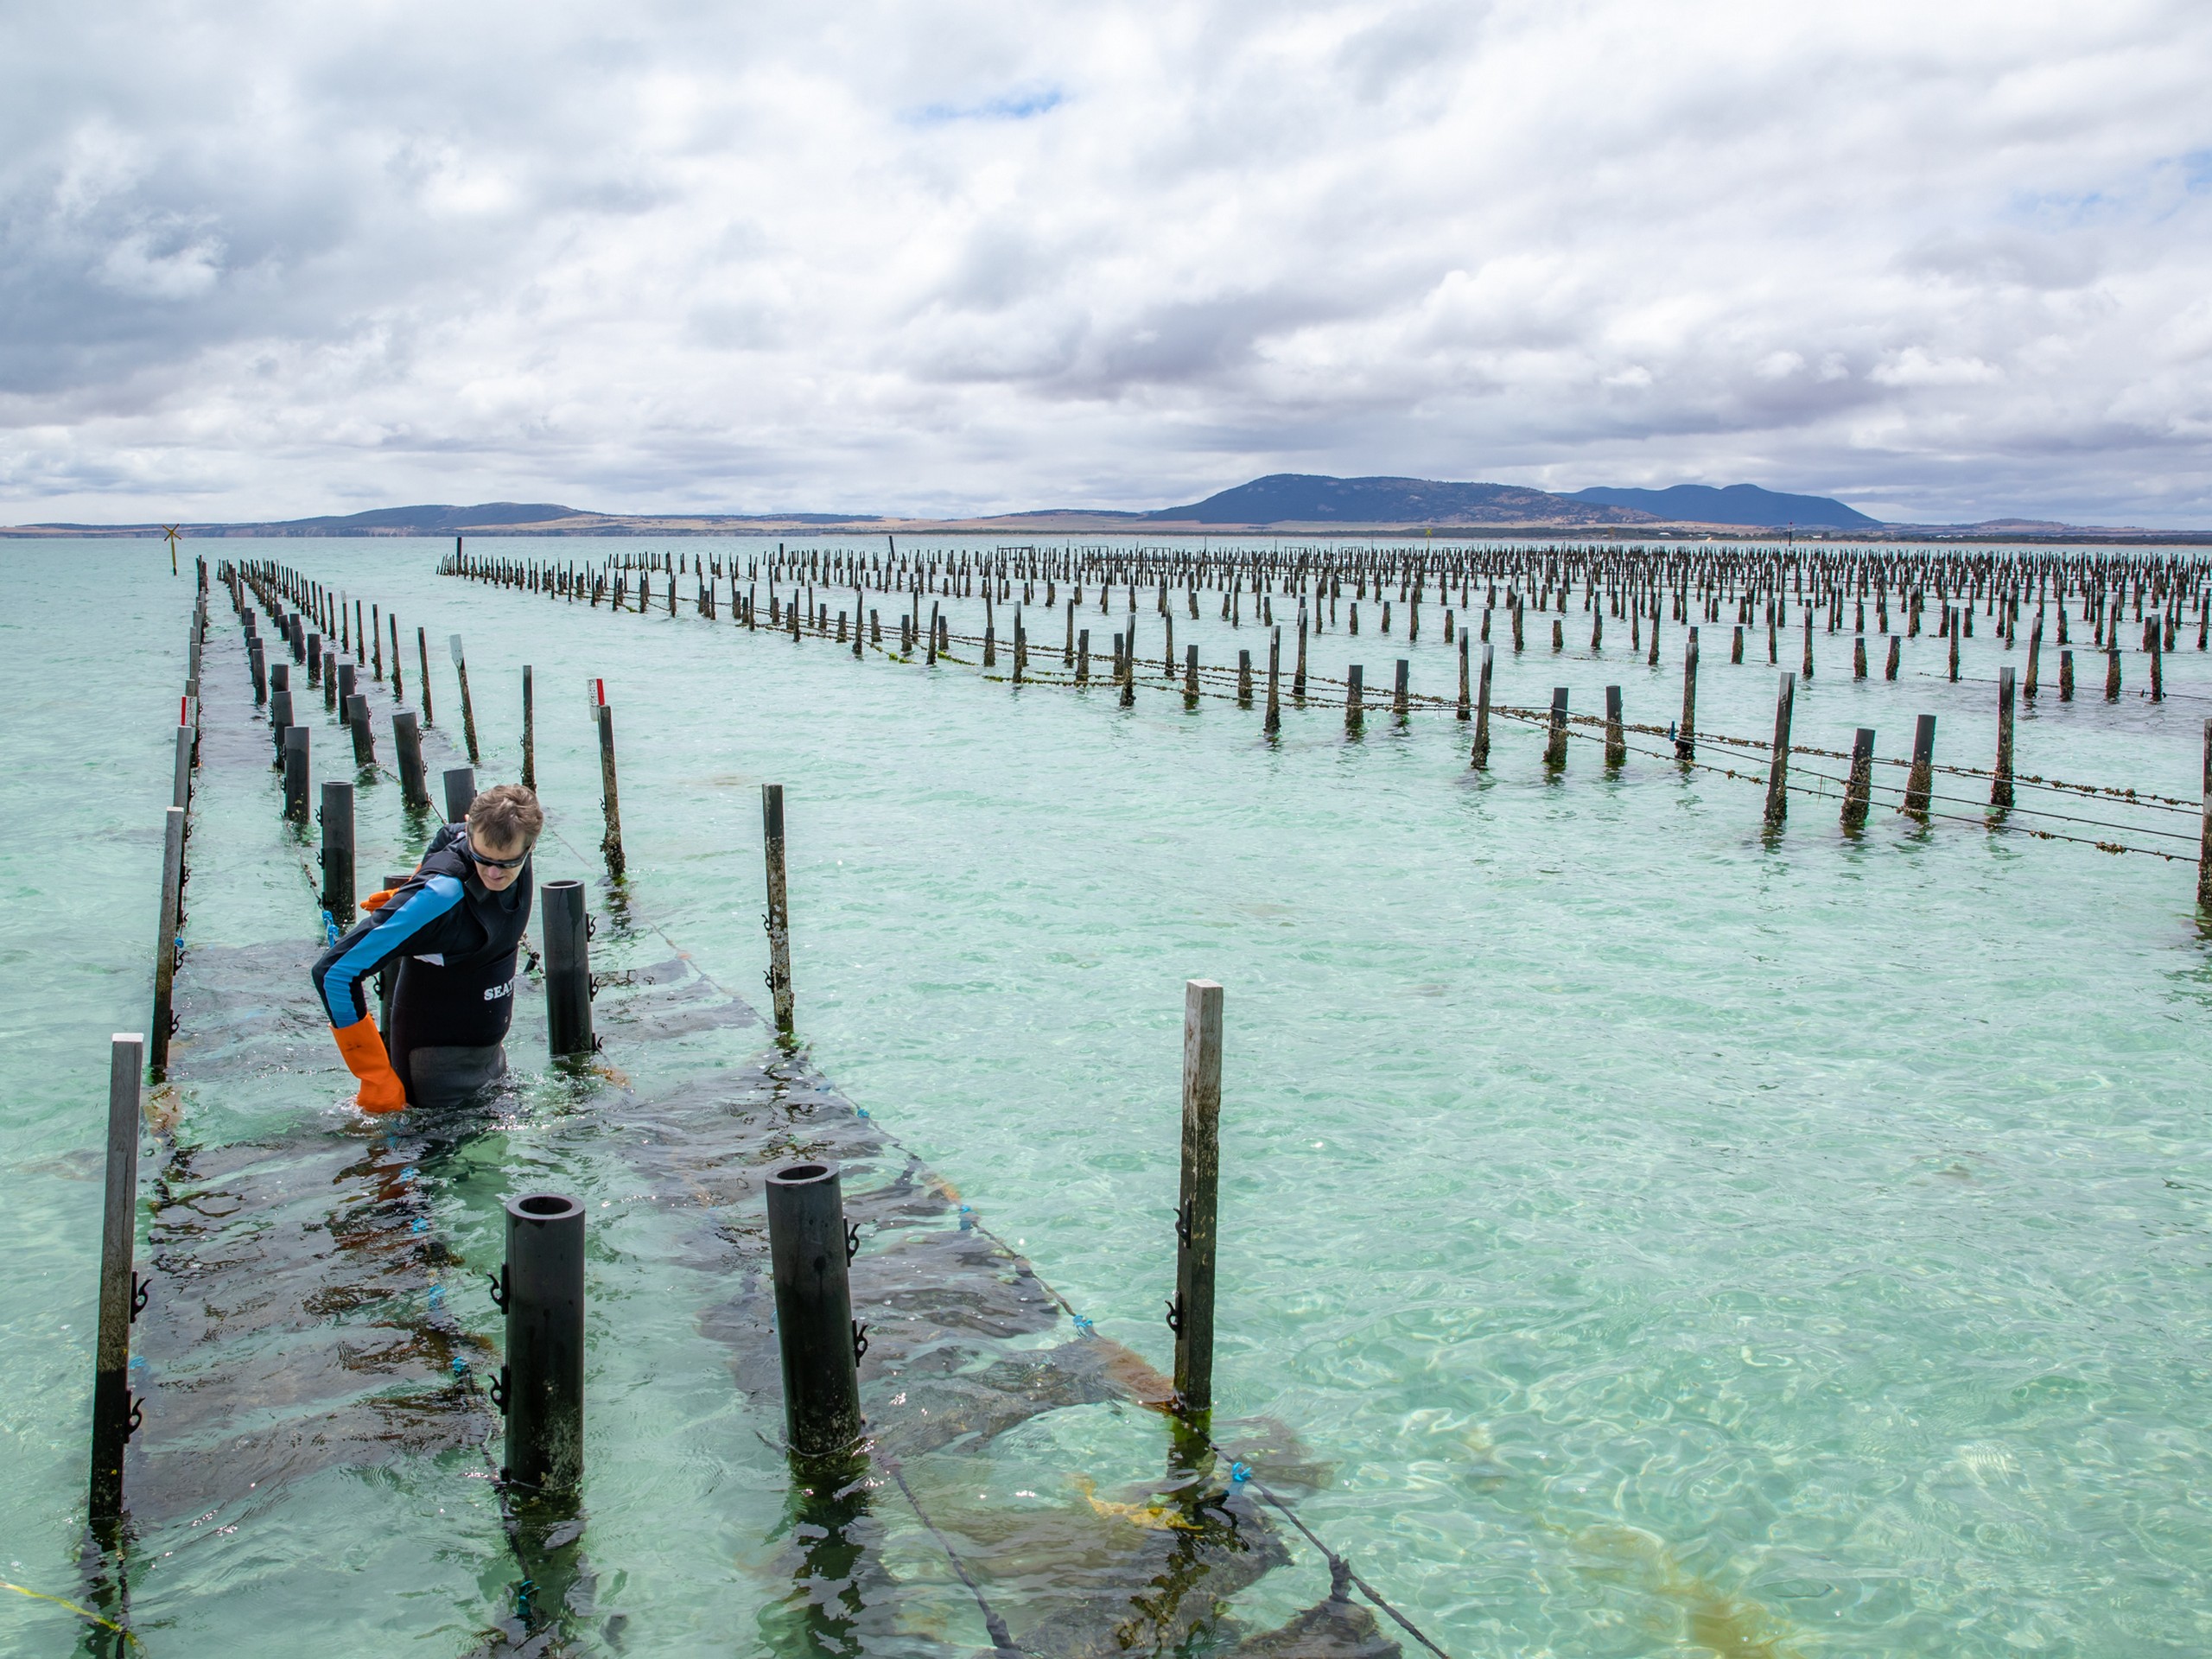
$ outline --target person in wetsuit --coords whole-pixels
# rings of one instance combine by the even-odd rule
[[[543,816],[531,791],[505,784],[476,796],[463,823],[442,826],[414,874],[400,887],[363,901],[371,913],[330,946],[315,964],[311,975],[343,1058],[360,1084],[356,1104],[372,1114],[457,1102],[506,1071],[503,1039],[510,1026],[518,947],[529,919],[532,890],[530,858]],[[366,982],[395,957],[400,961],[388,1047],[378,1031],[365,994]]]

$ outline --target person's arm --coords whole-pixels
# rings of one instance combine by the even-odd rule
[[[366,1000],[364,982],[397,956],[435,950],[442,923],[458,909],[463,893],[461,882],[449,875],[434,874],[410,880],[386,903],[332,944],[313,967],[312,976],[342,1057],[361,1085],[356,1102],[365,1112],[397,1111],[406,1105],[404,1090],[391,1067]]]

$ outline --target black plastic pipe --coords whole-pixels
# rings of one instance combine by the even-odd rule
[[[446,769],[442,774],[446,823],[458,823],[463,821],[477,791],[474,767],[465,766]]]
[[[420,808],[430,805],[422,749],[418,717],[412,710],[399,710],[393,715],[393,736],[404,803],[410,807]]]
[[[507,1199],[506,1259],[501,1277],[494,1285],[494,1300],[505,1312],[505,1360],[496,1399],[506,1418],[505,1479],[537,1489],[573,1489],[582,1478],[583,1450],[584,1262],[585,1211],[576,1199],[539,1192]]]
[[[790,1164],[771,1172],[766,1183],[772,1267],[789,1449],[804,1457],[824,1456],[845,1450],[862,1432],[857,1376],[857,1360],[865,1345],[862,1332],[852,1319],[848,1266],[855,1243],[845,1223],[838,1166],[832,1161]]]
[[[303,824],[308,818],[310,767],[309,728],[303,725],[289,724],[284,727],[283,752],[284,817],[288,821]]]
[[[550,1052],[556,1057],[591,1052],[594,1046],[591,1007],[588,918],[583,883],[580,880],[565,879],[546,882],[542,888],[542,922]]]
[[[325,780],[321,790],[322,906],[341,929],[352,925],[355,912],[354,786],[349,782]]]

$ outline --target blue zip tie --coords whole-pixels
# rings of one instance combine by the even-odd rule
[[[1232,1483],[1241,1484],[1251,1478],[1252,1471],[1249,1465],[1241,1461],[1232,1462],[1230,1472],[1230,1478]]]
[[[1072,1314],[1072,1321],[1078,1332],[1086,1335],[1093,1334],[1094,1330],[1093,1321],[1088,1317],[1079,1314]]]
[[[321,912],[326,932],[326,947],[335,944],[341,935],[330,910],[325,909]]]
[[[856,1108],[857,1116],[862,1119],[868,1119],[870,1115],[865,1108]]]

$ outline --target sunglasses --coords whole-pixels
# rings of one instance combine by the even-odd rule
[[[503,870],[518,868],[529,860],[535,844],[526,846],[520,854],[510,858],[494,858],[475,849],[472,836],[464,836],[464,850],[467,856],[478,865]]]

